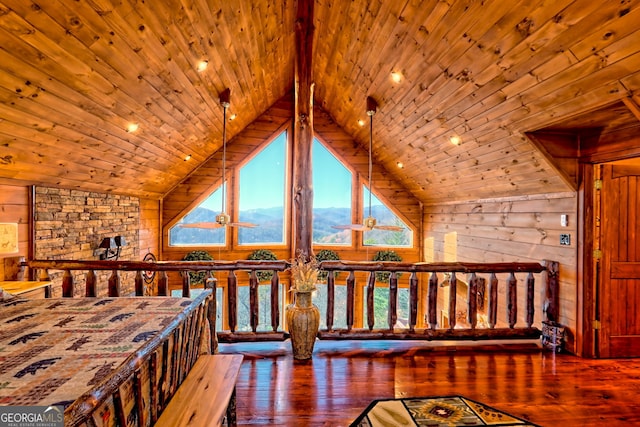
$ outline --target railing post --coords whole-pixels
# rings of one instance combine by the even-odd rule
[[[182,297],[185,298],[190,298],[190,276],[189,271],[183,271],[181,272],[182,278]]]
[[[120,295],[120,279],[118,270],[113,270],[111,275],[108,280],[108,296],[111,297],[119,297]]]
[[[546,320],[558,322],[559,318],[559,263],[555,261],[544,260],[543,265],[547,268],[544,275],[545,279],[545,300],[543,304],[543,310],[546,316]]]
[[[511,272],[507,280],[507,315],[508,323],[510,328],[514,328],[517,321],[517,280],[514,273]]]
[[[279,326],[280,312],[279,306],[280,298],[279,291],[280,287],[279,276],[278,271],[274,271],[274,273],[271,279],[270,297],[271,309],[271,324],[273,332],[276,332]]]
[[[90,269],[87,273],[86,277],[85,296],[88,297],[97,297],[97,278],[94,270]]]
[[[158,282],[158,296],[167,296],[169,292],[168,291],[168,275],[166,271],[161,271],[159,275]]]
[[[63,274],[62,283],[62,289],[63,297],[74,297],[74,280],[72,275],[69,269],[65,269]]]
[[[478,294],[477,290],[478,286],[478,280],[477,276],[475,272],[473,272],[470,277],[468,286],[467,291],[467,300],[468,304],[467,311],[467,320],[470,325],[471,329],[475,329],[477,322],[477,302]]]
[[[490,329],[494,329],[496,325],[497,321],[498,292],[498,280],[496,275],[493,271],[490,275],[488,286],[488,294],[489,298],[488,305],[488,323]]]
[[[449,329],[454,329],[457,322],[456,315],[456,310],[457,288],[457,280],[456,273],[457,272],[453,271],[450,276],[449,297]]]
[[[38,281],[51,281],[51,279],[46,268],[41,268],[38,273],[38,275],[36,275],[34,269],[30,268],[29,269],[29,276],[35,278],[36,276],[38,277]],[[51,298],[53,295],[52,288],[51,284],[45,288],[45,298]]]
[[[135,295],[138,296],[143,296],[145,295],[144,282],[141,270],[137,270],[136,273],[134,281],[135,287]]]
[[[228,284],[228,315],[230,331],[234,333],[237,326],[237,278],[234,270],[229,272],[227,280]]]
[[[395,271],[392,271],[389,277],[389,298],[388,325],[390,330],[393,330],[397,321],[397,303],[398,299],[397,274]]]
[[[207,309],[206,318],[207,316],[210,332],[210,341],[211,353],[214,354],[218,352],[218,344],[216,328],[217,310],[217,288],[216,290],[217,279],[213,277],[208,277],[205,282],[205,289],[211,289],[212,293],[212,297],[208,305]]]
[[[249,315],[250,325],[253,332],[256,333],[259,322],[259,312],[258,295],[258,291],[259,279],[258,281],[256,270],[251,270],[250,274],[249,285],[249,300],[250,298]]]
[[[436,273],[432,272],[429,280],[428,291],[428,322],[431,329],[434,330],[437,328],[437,303],[438,281],[438,277]]]
[[[354,320],[355,286],[355,274],[353,270],[351,270],[347,279],[347,293],[346,314],[347,330],[350,331],[352,330],[354,324]]]
[[[534,305],[534,299],[535,279],[532,272],[529,272],[527,279],[527,314],[526,323],[528,327],[531,327],[534,321],[535,308]]]
[[[334,318],[335,296],[335,276],[333,271],[329,271],[327,277],[327,301],[326,322],[326,326],[328,331],[332,331]]]
[[[416,272],[412,272],[409,281],[409,306],[410,304],[409,313],[409,328],[410,332],[414,332],[417,323],[418,313],[418,280]]]
[[[367,286],[366,302],[367,310],[367,325],[370,331],[372,330],[375,324],[374,299],[375,282],[376,280],[375,275],[375,271],[371,271],[369,275]]]

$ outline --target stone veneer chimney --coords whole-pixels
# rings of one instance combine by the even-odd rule
[[[102,250],[97,248],[103,238],[121,235],[125,237],[127,245],[122,248],[120,260],[139,260],[138,238],[140,218],[140,203],[138,198],[118,195],[44,187],[35,187],[35,258],[53,260],[97,260]],[[121,291],[124,296],[134,290],[133,282],[134,273],[121,273]],[[107,282],[110,272],[96,272],[99,286],[99,296],[107,295]],[[85,272],[78,272],[74,277],[75,295],[84,295]],[[50,275],[54,281],[54,297],[61,297],[61,282],[62,272],[51,271]]]

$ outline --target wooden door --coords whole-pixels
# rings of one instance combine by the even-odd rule
[[[601,215],[601,230],[600,242],[602,251],[601,276],[599,293],[600,299],[600,330],[598,336],[598,352],[600,357],[640,357],[640,171],[640,165],[618,165],[606,164],[602,168]]]

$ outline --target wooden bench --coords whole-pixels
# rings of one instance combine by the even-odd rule
[[[177,427],[182,426],[221,426],[226,414],[228,426],[236,426],[236,418],[235,387],[239,369],[243,359],[243,355],[221,355],[203,355],[199,357],[191,370],[163,411],[155,426]]]

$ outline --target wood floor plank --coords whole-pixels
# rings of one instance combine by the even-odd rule
[[[293,361],[289,343],[220,344],[221,353],[240,353],[245,356],[237,382],[237,413],[239,426],[348,426],[374,399],[429,396],[460,395],[487,404],[512,415],[526,419],[543,426],[619,426],[640,425],[640,401],[636,398],[640,385],[640,359],[592,360],[540,350],[535,342],[514,347],[489,345],[485,343],[460,346],[454,344],[386,342],[318,341],[311,362]]]

